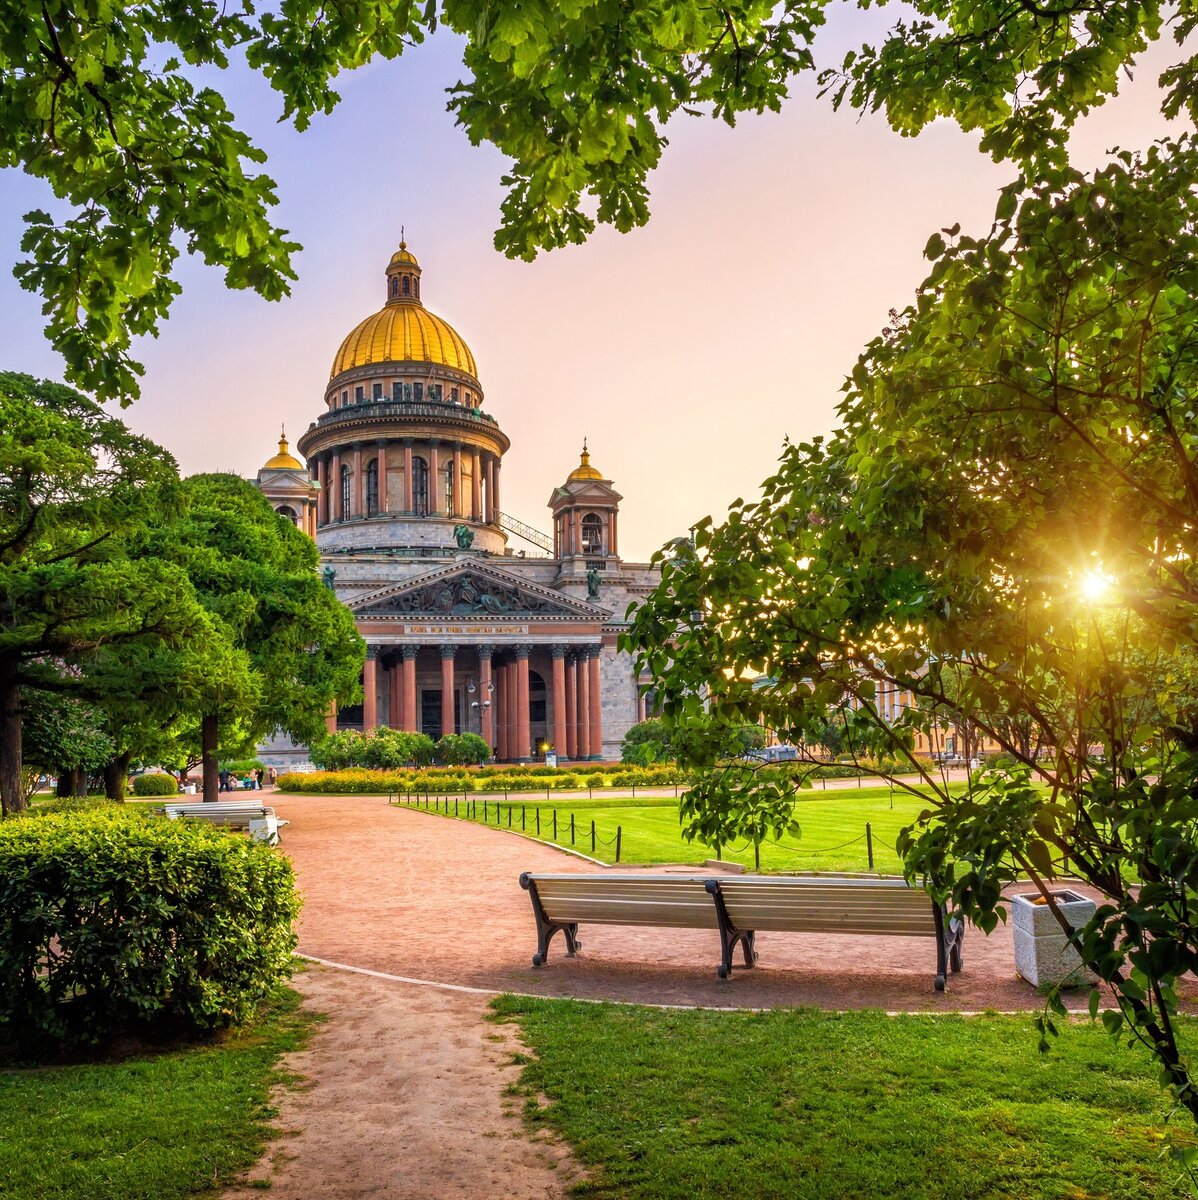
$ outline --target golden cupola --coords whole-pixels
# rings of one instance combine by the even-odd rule
[[[464,375],[477,382],[477,367],[472,353],[464,340],[449,323],[424,307],[421,297],[421,269],[417,259],[408,249],[406,242],[401,240],[399,248],[392,256],[386,269],[386,302],[381,310],[359,323],[342,342],[333,362],[330,379],[357,368],[386,363],[409,363],[432,367],[444,367]]]
[[[598,481],[604,478],[599,470],[593,467],[590,462],[590,457],[587,446],[587,441],[585,437],[580,458],[580,464],[568,475],[567,482],[586,481]]]
[[[304,464],[290,454],[288,441],[285,432],[285,428],[282,427],[278,444],[278,452],[263,464],[262,470],[305,470]]]

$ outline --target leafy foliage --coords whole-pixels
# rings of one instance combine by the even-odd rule
[[[435,759],[439,764],[470,766],[479,765],[488,761],[491,756],[491,747],[479,735],[467,732],[460,734],[446,734],[439,739],[435,748]]]
[[[1197,727],[1192,688],[1198,584],[1198,420],[1192,399],[1198,387],[1198,200],[1192,187],[1198,152],[1187,138],[1136,156],[1121,154],[1090,178],[1074,174],[1005,192],[991,235],[977,240],[950,228],[928,242],[932,269],[917,298],[865,352],[846,386],[842,430],[826,442],[789,446],[758,504],[735,504],[723,526],[706,520],[662,558],[662,586],[634,619],[632,636],[669,720],[700,728],[713,717],[730,724],[753,712],[792,742],[841,710],[847,741],[880,737],[933,794],[926,814],[900,842],[910,876],[922,876],[985,929],[1004,918],[1001,888],[1019,875],[1033,879],[1063,923],[1048,881],[1068,866],[1107,898],[1090,925],[1070,935],[1119,1007],[1109,1020],[1152,1048],[1179,1103],[1198,1117],[1198,1096],[1174,1021],[1174,982],[1198,963],[1198,944],[1187,915],[1198,884]],[[1009,766],[985,773],[958,799],[911,750],[912,737],[946,721],[971,724],[999,743]],[[712,790],[709,819],[746,832],[788,819],[788,798],[758,786]],[[916,699],[887,721],[878,698],[881,689]]]
[[[172,775],[165,773],[135,775],[132,781],[132,790],[135,795],[140,797],[153,796],[176,796],[178,792],[178,782]]]
[[[109,810],[5,822],[0,831],[0,1035],[70,1044],[95,1043],[126,1027],[168,1023],[187,1031],[206,1031],[240,1023],[290,975],[299,903],[289,862],[264,844],[195,823],[139,818],[114,806]]]
[[[279,91],[281,116],[302,130],[337,103],[334,78],[376,57],[394,59],[443,23],[465,38],[466,78],[451,90],[450,109],[473,143],[491,142],[509,159],[497,246],[509,255],[531,259],[538,251],[584,240],[600,222],[627,231],[649,219],[647,176],[662,160],[667,122],[682,115],[709,115],[733,124],[740,113],[778,110],[798,77],[816,74],[815,42],[825,20],[826,0],[735,0],[715,7],[692,0],[644,0],[640,3],[452,0],[424,5],[405,0],[348,0],[334,8],[304,0],[256,11],[249,3],[181,8],[160,2],[97,9],[59,0],[46,4],[9,4],[0,16],[0,166],[17,166],[46,181],[67,212],[61,221],[42,209],[29,213],[17,274],[24,286],[44,296],[49,338],[66,359],[68,378],[104,398],[135,399],[141,366],[130,357],[131,338],[155,332],[181,289],[174,275],[181,246],[224,271],[228,285],[278,299],[288,294],[297,244],[271,222],[276,184],[257,169],[265,155],[236,124],[216,85],[230,62],[243,58]],[[1102,7],[1075,0],[1050,8],[975,0],[913,0],[904,19],[817,77],[833,105],[884,113],[893,129],[911,136],[944,116],[979,135],[985,152],[1020,164],[1029,180],[1064,166],[1068,132],[1078,118],[1116,94],[1122,73],[1164,31],[1162,6],[1125,2]],[[1166,112],[1195,114],[1198,71],[1184,50],[1163,78]],[[1183,47],[1198,18],[1185,9],[1172,24]]]
[[[350,767],[367,767],[386,769],[432,764],[434,753],[434,741],[425,734],[380,727],[368,735],[355,730],[342,730],[319,738],[310,745],[310,756],[315,766],[331,771],[340,771]]]

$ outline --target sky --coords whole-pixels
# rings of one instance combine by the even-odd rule
[[[424,304],[453,324],[475,353],[487,407],[513,442],[504,460],[503,508],[535,528],[550,529],[547,498],[575,465],[585,435],[593,462],[621,492],[621,554],[640,561],[708,513],[720,516],[735,497],[751,497],[773,469],[785,438],[801,441],[832,430],[841,386],[864,345],[909,301],[928,268],[921,251],[933,230],[956,223],[975,235],[988,231],[997,191],[1014,173],[977,152],[975,139],[941,121],[913,140],[892,134],[882,119],[833,112],[810,78],[797,83],[782,113],[741,118],[734,129],[709,119],[678,118],[668,129],[670,144],[650,181],[652,217],[647,227],[622,235],[604,227],[585,245],[542,254],[533,264],[509,261],[493,249],[505,159],[491,147],[472,147],[445,110],[445,90],[463,76],[460,41],[445,30],[394,62],[375,62],[338,80],[341,105],[302,135],[277,121],[280,101],[249,71],[226,71],[220,85],[239,120],[267,154],[281,201],[273,216],[302,246],[291,297],[276,303],[225,289],[221,274],[198,260],[181,259],[182,293],[157,339],[140,342],[133,355],[146,364],[142,398],[122,414],[129,425],[174,453],[184,473],[228,469],[251,477],[274,450],[281,424],[293,440],[321,413],[331,361],[345,333],[384,303],[384,269],[404,226],[409,247],[420,259]],[[1165,130],[1156,108],[1154,79],[1179,53],[1172,43],[1153,49],[1119,97],[1086,120],[1073,139],[1076,165],[1095,166],[1110,146],[1141,147]],[[61,362],[42,337],[41,302],[0,270],[0,368],[60,380]],[[49,204],[43,184],[11,170],[0,173],[0,261],[17,262],[24,211]],[[890,14],[838,10],[815,48],[820,65],[831,65]]]

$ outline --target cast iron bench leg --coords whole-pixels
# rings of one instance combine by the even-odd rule
[[[535,883],[527,872],[520,875],[520,885],[529,892],[535,918],[538,942],[538,948],[532,959],[532,966],[539,967],[547,961],[549,945],[554,935],[560,931],[564,934],[567,947],[567,956],[573,957],[581,947],[581,943],[577,936],[577,923],[558,923],[551,920],[547,915],[540,901]]]
[[[755,949],[755,930],[738,930],[733,924],[728,914],[720,888],[719,881],[714,879],[705,881],[705,888],[712,897],[715,906],[721,942],[721,962],[717,969],[718,978],[725,979],[731,975],[733,954],[738,943],[741,944],[745,968],[752,968],[759,957]]]

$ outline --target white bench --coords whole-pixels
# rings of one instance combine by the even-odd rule
[[[188,818],[204,820],[210,823],[233,829],[247,829],[253,837],[267,841],[273,845],[279,841],[279,829],[289,823],[284,820],[279,820],[273,807],[247,802],[197,802],[184,801],[163,804],[168,819]]]
[[[519,882],[531,895],[539,946],[532,960],[534,968],[544,964],[553,935],[563,932],[570,957],[582,946],[577,937],[578,925],[586,923],[716,929],[720,935],[721,959],[717,972],[721,979],[731,975],[733,953],[739,943],[746,968],[756,963],[755,935],[760,930],[828,935],[852,934],[933,937],[936,947],[935,989],[943,991],[948,974],[961,971],[964,926],[924,892],[897,878],[838,876],[735,876],[731,877],[593,874],[536,875],[523,873]]]

